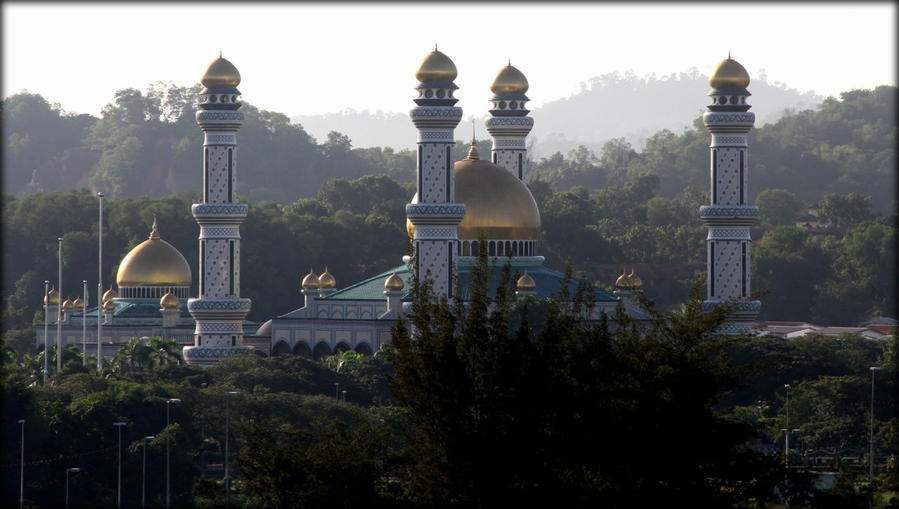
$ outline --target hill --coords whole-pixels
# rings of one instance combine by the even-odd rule
[[[592,78],[581,86],[581,91],[568,97],[550,101],[532,110],[535,123],[530,139],[536,157],[548,156],[556,152],[566,154],[580,144],[598,153],[605,142],[613,138],[623,138],[636,147],[641,147],[652,134],[663,129],[679,132],[690,125],[705,106],[704,96],[708,91],[708,77],[700,74],[695,68],[687,72],[658,77],[654,75],[639,77],[632,73],[611,73]],[[374,112],[347,109],[337,113],[321,115],[297,115],[290,118],[292,123],[301,124],[310,135],[319,140],[325,139],[329,131],[338,131],[347,135],[357,147],[389,146],[397,150],[415,148],[416,132],[406,113]],[[811,92],[800,92],[779,82],[769,83],[763,74],[751,84],[753,110],[757,117],[757,126],[775,122],[787,112],[815,108],[825,99]],[[462,104],[465,111],[486,120],[487,104]],[[530,97],[535,100],[539,91],[530,90]]]

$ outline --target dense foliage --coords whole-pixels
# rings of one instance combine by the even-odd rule
[[[26,355],[19,361],[6,344],[3,351],[2,506],[17,504],[21,418],[25,420],[25,505],[56,508],[62,503],[65,468],[78,466],[82,472],[70,475],[71,507],[115,507],[118,434],[112,423],[122,421],[123,503],[132,507],[140,500],[146,452],[147,497],[152,507],[164,504],[166,441],[171,443],[172,497],[174,507],[227,507],[227,501],[242,507],[479,507],[511,504],[577,507],[649,507],[687,504],[691,507],[761,507],[788,493],[794,507],[866,507],[865,468],[845,461],[846,455],[864,460],[872,365],[885,367],[876,376],[874,427],[878,461],[875,489],[887,495],[899,488],[895,465],[897,340],[810,337],[789,341],[773,338],[721,338],[711,334],[722,315],[700,313],[698,298],[689,299],[679,311],[660,313],[650,309],[653,320],[642,325],[619,313],[612,321],[584,322],[583,292],[544,301],[513,299],[510,287],[502,286],[491,303],[486,297],[486,264],[475,270],[468,307],[436,299],[425,284],[417,288],[411,316],[394,329],[394,346],[368,357],[349,352],[315,362],[296,356],[230,358],[206,369],[182,365],[158,337],[123,346],[118,357],[97,374],[91,361],[84,368],[76,347],[65,349],[62,373],[51,372],[50,384],[40,385],[40,356]],[[791,445],[794,467],[823,454],[840,474],[838,489],[819,493],[801,468],[783,471],[780,427],[785,425],[784,383],[791,384],[790,425],[802,428],[801,444]],[[226,420],[230,418],[233,492],[228,498],[222,481]],[[166,426],[166,399],[181,399],[170,407],[170,422]],[[514,276],[506,269],[500,278],[508,284]]]

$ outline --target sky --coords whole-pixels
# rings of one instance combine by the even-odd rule
[[[270,3],[62,3],[4,2],[2,8],[2,97],[25,91],[39,94],[69,112],[99,115],[104,105],[113,101],[116,90],[132,87],[143,91],[157,80],[183,86],[196,84],[219,51],[240,70],[242,99],[258,107],[295,116],[338,112],[347,109],[406,113],[413,105],[416,68],[435,45],[453,60],[458,71],[456,96],[467,115],[483,116],[490,107],[490,82],[508,61],[528,77],[530,109],[577,92],[593,77],[613,72],[663,76],[695,69],[707,76],[729,52],[755,78],[765,73],[768,81],[827,96],[853,89],[896,84],[896,3],[868,3],[568,3]]]

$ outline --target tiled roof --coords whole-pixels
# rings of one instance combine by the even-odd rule
[[[412,271],[405,265],[401,265],[392,269],[338,291],[327,296],[324,300],[384,300],[384,281],[393,273],[403,279],[405,286],[405,293],[402,300],[408,300],[411,289]],[[526,271],[534,280],[536,284],[536,298],[541,299],[551,297],[559,292],[564,277],[563,273],[538,264],[528,263],[512,263],[511,268],[513,276],[517,270],[520,275]],[[470,298],[469,289],[472,266],[461,262],[458,266],[459,283],[464,301]],[[502,267],[494,266],[488,280],[488,294],[493,295],[498,285]],[[594,301],[616,301],[617,299],[613,294],[596,288]],[[573,295],[578,285],[578,281],[569,281],[569,291]]]

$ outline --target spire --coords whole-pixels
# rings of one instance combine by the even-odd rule
[[[470,160],[478,160],[480,159],[474,132],[475,128],[474,127],[474,118],[472,121],[472,127],[473,131],[471,143],[470,148],[467,159]]]
[[[731,58],[731,53],[729,49],[728,54],[728,60],[732,59]]]
[[[149,234],[149,239],[154,240],[156,240],[160,238],[160,236],[158,232],[157,223],[157,218],[155,214],[154,218],[150,235]]]
[[[434,50],[435,52],[438,51],[437,42],[435,42]]]
[[[220,54],[219,58],[223,58],[222,54],[222,50],[220,48]]]

